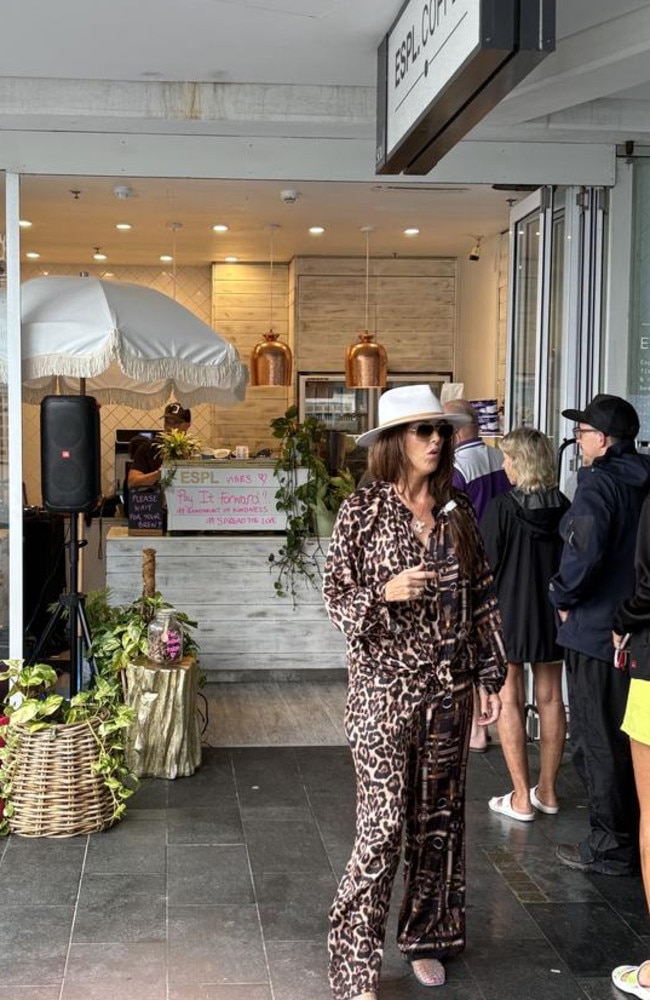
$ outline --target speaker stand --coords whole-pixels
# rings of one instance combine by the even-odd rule
[[[91,643],[91,635],[85,608],[85,595],[78,592],[79,556],[80,549],[87,544],[86,540],[79,540],[77,514],[70,513],[70,539],[66,546],[69,558],[69,580],[70,592],[59,596],[57,605],[33,651],[29,659],[30,666],[37,661],[62,617],[67,614],[70,652],[70,697],[83,689],[83,663],[85,658],[89,665],[91,678],[98,673],[94,660],[89,654]]]

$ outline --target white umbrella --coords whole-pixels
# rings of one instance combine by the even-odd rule
[[[243,400],[249,374],[236,349],[192,313],[168,296],[144,286],[85,277],[49,276],[28,281],[22,285],[22,367],[24,400],[37,404],[45,394],[77,394],[80,379],[86,379],[85,391],[103,403],[117,403],[145,409],[156,408],[173,396],[186,407],[202,402],[229,406]],[[0,380],[6,382],[6,351],[0,347]]]

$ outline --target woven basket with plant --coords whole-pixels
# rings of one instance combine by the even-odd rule
[[[124,739],[134,713],[122,703],[120,684],[115,677],[97,677],[91,690],[79,692],[70,701],[55,692],[56,672],[44,663],[29,666],[20,661],[5,661],[6,670],[0,674],[0,680],[9,680],[11,696],[4,708],[8,720],[0,732],[6,744],[0,750],[0,798],[4,799],[4,815],[0,824],[0,832],[10,832],[29,837],[66,837],[99,831],[111,825],[123,815],[126,800],[138,785],[125,764]]]

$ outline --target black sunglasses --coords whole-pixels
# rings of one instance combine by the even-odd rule
[[[429,440],[435,432],[438,436],[445,440],[449,440],[452,436],[454,432],[453,426],[449,423],[441,420],[440,422],[432,423],[425,422],[413,424],[409,426],[409,432],[415,434],[417,438],[423,441]]]

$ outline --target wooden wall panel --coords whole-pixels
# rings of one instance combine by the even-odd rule
[[[435,258],[375,259],[370,260],[368,291],[368,326],[387,350],[390,372],[429,371],[436,370],[453,371],[456,328],[456,260]],[[296,326],[296,366],[299,371],[339,372],[343,370],[346,347],[365,329],[366,287],[364,258],[297,258],[294,264],[297,296],[294,311]]]
[[[214,264],[212,271],[212,326],[237,348],[244,363],[250,365],[251,352],[271,325],[286,344],[289,332],[289,293],[288,280],[289,270],[287,264],[276,264],[273,268],[273,294],[271,300],[271,276],[269,264]],[[256,387],[248,386],[245,403],[232,409],[215,409],[212,438],[222,446],[233,448],[238,444],[246,444],[253,454],[261,448],[275,448],[277,443],[272,436],[269,426],[270,420],[284,413],[293,398],[291,387]]]

